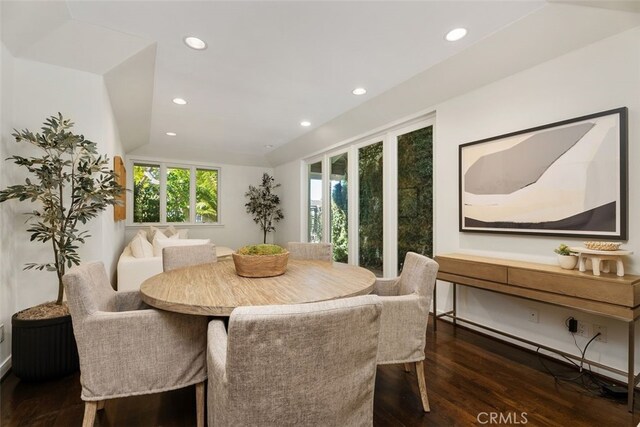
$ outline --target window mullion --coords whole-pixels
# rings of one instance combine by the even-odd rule
[[[167,169],[166,165],[161,163],[160,165],[160,223],[167,223]]]
[[[358,150],[353,144],[348,151],[348,192],[348,251],[349,263],[355,265],[359,265],[359,251],[358,244],[359,240],[358,231],[359,201],[358,196],[359,181],[358,166],[359,159],[358,154]]]
[[[303,182],[300,189],[300,229],[299,231],[300,235],[299,242],[309,242],[309,223],[310,201],[310,194],[309,187],[310,173],[309,169],[311,162],[300,161],[300,176],[303,177]]]
[[[190,223],[195,225],[196,219],[196,167],[192,166],[190,170],[190,196],[189,200],[190,206]]]
[[[384,277],[391,278],[397,276],[397,214],[398,210],[397,203],[397,135],[389,133],[384,137],[383,148],[383,241],[383,266]]]
[[[219,224],[222,223],[221,206],[221,190],[222,186],[221,182],[222,176],[221,168],[218,168],[217,171],[216,175],[217,179],[217,189],[216,187],[217,194],[216,198],[217,206],[216,204],[217,212],[217,221],[215,221]]]
[[[331,202],[330,179],[330,163],[329,156],[325,154],[322,161],[322,202],[322,208],[324,213],[322,217],[323,223],[323,231],[322,242],[331,243]]]

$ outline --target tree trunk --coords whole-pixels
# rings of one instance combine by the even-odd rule
[[[265,245],[266,243],[267,231],[265,230],[263,230],[264,235],[263,242]]]
[[[56,302],[56,304],[61,305],[63,300],[64,286],[63,288],[62,276],[60,275],[58,275],[58,286],[59,284],[58,294]]]

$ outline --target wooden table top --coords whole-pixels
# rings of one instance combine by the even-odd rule
[[[297,260],[289,259],[286,274],[269,278],[248,278],[237,276],[233,260],[221,260],[215,263],[201,265],[178,269],[156,275],[144,281],[140,289],[142,298],[146,303],[157,308],[182,313],[202,315],[228,316],[234,308],[241,306],[308,303],[368,294],[373,290],[376,278],[374,274],[364,268],[341,263],[311,260]]]

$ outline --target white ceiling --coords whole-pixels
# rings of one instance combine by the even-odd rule
[[[17,56],[105,75],[125,149],[149,153],[215,153],[214,157],[247,164],[265,164],[266,155],[395,86],[478,43],[508,26],[512,26],[545,5],[545,1],[450,1],[413,2],[329,2],[97,1],[2,2],[2,41]],[[187,48],[181,39],[188,35],[198,36],[208,42],[208,49],[198,52]],[[468,27],[469,35],[458,43],[444,41],[446,31],[459,26]],[[359,86],[367,88],[368,93],[358,98],[350,90]],[[185,98],[189,104],[179,107],[170,101],[175,97]],[[303,128],[298,123],[303,119],[312,122],[311,128]],[[178,137],[165,136],[168,131],[176,132]]]

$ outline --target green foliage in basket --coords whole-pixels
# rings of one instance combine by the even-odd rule
[[[258,244],[256,245],[248,245],[238,249],[237,253],[241,255],[276,255],[284,253],[286,250],[282,247],[277,245],[267,244]]]

